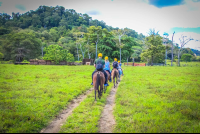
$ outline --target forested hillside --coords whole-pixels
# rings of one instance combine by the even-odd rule
[[[35,11],[32,10],[26,13],[22,14],[16,13],[12,13],[12,16],[5,14],[0,14],[0,36],[1,34],[0,43],[0,52],[4,54],[5,60],[18,60],[34,58],[42,59],[45,54],[45,48],[51,45],[58,45],[64,49],[65,49],[74,56],[75,60],[80,60],[84,58],[95,58],[95,46],[98,41],[97,48],[98,52],[102,52],[104,56],[108,56],[111,60],[115,57],[119,58],[119,48],[114,41],[115,36],[111,33],[115,30],[117,30],[120,28],[114,28],[110,26],[106,25],[106,23],[102,21],[94,20],[88,15],[79,13],[72,9],[66,9],[61,6],[51,7],[45,6],[41,6]],[[126,60],[126,59],[131,57],[132,46],[139,46],[142,50],[142,40],[146,37],[142,34],[139,34],[134,30],[127,28],[128,34],[121,39],[124,44],[122,51],[122,60]]]
[[[96,46],[97,48],[97,53],[102,52],[104,56],[108,56],[110,61],[113,61],[114,58],[120,59],[120,49],[121,51],[121,56],[122,62],[129,61],[129,62],[133,60],[137,62],[143,61],[146,62],[153,62],[149,59],[150,53],[143,54],[148,48],[148,40],[145,44],[146,39],[150,39],[150,33],[148,38],[132,29],[129,28],[121,29],[106,25],[105,21],[93,20],[88,14],[84,14],[78,13],[72,9],[66,9],[61,6],[51,7],[45,6],[41,6],[35,11],[32,10],[23,14],[15,13],[11,15],[4,13],[0,13],[0,59],[18,61],[33,59],[39,59],[59,61],[65,60],[70,61],[80,61],[84,58],[90,58],[95,59],[96,55]],[[154,62],[163,63],[165,58],[164,53],[159,50],[159,54],[155,54],[154,58]],[[168,50],[167,57],[169,59],[171,59],[171,47],[172,41],[168,39],[166,49]],[[184,48],[180,56],[185,53],[188,53],[194,56],[194,50],[192,51],[188,48]],[[178,50],[178,46],[174,46],[174,50],[173,54],[176,59]],[[158,33],[159,38],[157,38],[162,46],[162,38]]]

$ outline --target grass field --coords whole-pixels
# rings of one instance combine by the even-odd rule
[[[114,132],[183,132],[200,133],[200,127],[200,62],[197,66],[175,67],[155,66],[141,67],[123,66],[124,72],[123,80],[120,83],[116,96],[116,105],[114,109],[114,113],[116,124]],[[40,132],[41,129],[47,126],[50,121],[74,98],[92,87],[90,84],[91,82],[91,75],[94,69],[94,66],[74,66],[20,65],[0,64],[0,116],[0,133],[17,133]],[[66,122],[62,127],[60,131],[61,133],[78,132],[93,133],[98,131],[98,123],[108,95],[113,84],[110,84],[108,89],[101,99],[94,103],[94,92],[88,95],[86,99],[82,101],[78,107],[74,109],[73,113],[68,117]]]
[[[114,109],[114,115],[116,120],[116,124],[114,132],[121,133],[162,133],[166,132],[173,133],[183,133],[181,132],[189,133],[200,133],[200,67],[133,67],[123,67],[125,68],[123,80],[120,84],[116,96],[116,106]]]
[[[51,119],[62,109],[66,106],[67,103],[80,94],[91,88],[91,75],[94,68],[93,66],[46,66],[38,65],[40,66],[30,65],[18,65],[0,64],[0,128],[0,132],[3,133],[14,132],[18,133],[20,132],[24,133],[33,132],[39,132],[42,128],[46,126]]]

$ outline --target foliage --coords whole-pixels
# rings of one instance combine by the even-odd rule
[[[4,56],[4,54],[0,52],[0,58],[1,60]]]
[[[145,38],[145,42],[146,48],[141,55],[143,61],[148,61],[146,62],[151,63],[152,66],[153,64],[154,63],[158,63],[163,62],[164,59],[165,47],[166,46],[162,45],[162,38],[161,36],[152,34],[152,35],[149,36]]]
[[[39,56],[40,52],[41,40],[37,38],[37,33],[31,30],[22,30],[18,32],[16,31],[11,32],[13,33],[8,34],[3,42],[4,56],[5,60],[9,60],[10,59],[20,61],[22,61],[22,59],[26,59],[28,60],[35,57]]]
[[[51,45],[46,48],[45,49],[46,54],[45,55],[43,58],[45,60],[52,60],[56,62],[56,64],[59,64],[60,61],[70,61],[68,62],[74,61],[74,59],[73,55],[68,52],[67,50],[62,48],[61,46],[57,45]]]
[[[184,54],[181,56],[181,60],[184,61],[188,62],[191,61],[192,55],[190,54]]]

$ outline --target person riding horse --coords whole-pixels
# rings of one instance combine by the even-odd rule
[[[110,81],[109,79],[110,83],[112,81],[111,77],[110,64],[109,59],[108,61],[108,56],[106,56],[105,59],[105,66],[104,70],[109,72],[110,76]]]
[[[105,71],[103,69],[105,66],[105,62],[102,58],[102,53],[99,53],[98,56],[99,58],[95,60],[94,65],[95,69],[96,68],[94,72],[92,74],[92,81],[91,85],[93,85],[93,76],[95,72],[100,71],[104,73],[105,78],[105,82],[104,86],[109,86],[109,84],[107,82],[107,75]]]
[[[121,67],[122,63],[121,65],[120,61],[118,61],[118,71],[120,69],[122,73],[122,77],[124,75],[123,72],[122,68]]]
[[[119,73],[118,66],[119,66],[117,60],[117,58],[114,58],[114,62],[112,64],[113,68],[116,68],[118,71]],[[113,70],[113,69],[112,68],[112,70]],[[112,71],[111,72],[112,74]]]

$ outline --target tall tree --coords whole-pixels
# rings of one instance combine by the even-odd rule
[[[172,36],[172,41],[171,54],[171,66],[173,66],[173,48],[174,50],[173,46],[174,48],[173,39],[175,32],[175,30]]]
[[[115,42],[117,47],[120,49],[120,63],[121,61],[121,49],[122,49],[124,45],[121,41],[121,38],[126,35],[129,31],[126,27],[125,29],[123,29],[113,30],[112,32],[115,38],[114,39]]]
[[[146,59],[151,59],[151,66],[153,66],[154,58],[159,57],[161,56],[162,58],[162,54],[164,57],[165,48],[166,47],[162,45],[162,37],[158,35],[154,34],[151,34],[151,35],[145,38],[145,44],[147,49],[145,50],[143,50],[142,56],[148,58]]]
[[[167,63],[167,45],[166,44],[168,40],[167,38],[169,35],[169,34],[165,32],[163,35],[163,42],[166,48],[165,57],[165,66]]]
[[[180,42],[180,48],[178,50],[178,66],[180,66],[180,54],[183,48],[189,41],[194,40],[194,39],[190,37],[186,39],[185,39],[187,36],[180,35],[182,36],[179,38]]]
[[[87,29],[90,35],[90,37],[91,41],[95,42],[96,46],[96,55],[95,59],[97,59],[97,45],[99,40],[102,36],[103,31],[101,26],[95,27],[96,26],[91,26]]]

